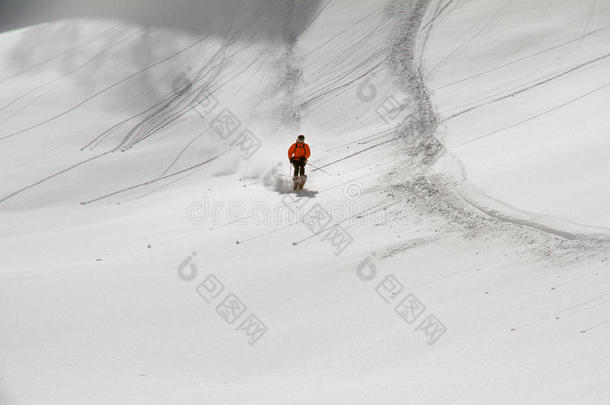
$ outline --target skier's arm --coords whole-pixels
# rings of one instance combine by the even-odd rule
[[[292,159],[292,156],[294,152],[294,147],[297,145],[295,144],[294,144],[290,146],[288,150],[288,156],[289,160]]]
[[[305,158],[308,159],[309,159],[310,155],[310,149],[308,145],[305,145]]]

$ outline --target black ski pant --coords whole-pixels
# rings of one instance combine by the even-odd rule
[[[294,177],[305,175],[305,170],[306,160],[303,156],[298,158],[292,158],[291,161],[294,167]]]

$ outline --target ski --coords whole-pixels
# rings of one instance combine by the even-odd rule
[[[293,177],[293,191],[303,190],[304,185],[307,179],[307,176],[305,175],[301,176],[297,176]]]
[[[300,180],[299,176],[294,176],[293,179],[293,191],[299,190]]]
[[[303,175],[300,177],[300,181],[298,186],[298,190],[303,190],[303,188],[307,179],[307,175]]]

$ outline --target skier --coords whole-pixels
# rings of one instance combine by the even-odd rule
[[[293,176],[294,186],[293,190],[302,189],[307,178],[305,174],[305,166],[310,155],[310,150],[309,145],[304,142],[306,136],[299,134],[296,143],[291,145],[288,151],[289,162],[294,166],[294,174]]]

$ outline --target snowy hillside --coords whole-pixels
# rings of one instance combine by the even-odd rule
[[[610,170],[610,139],[607,135],[608,123],[603,110],[609,99],[608,58],[610,3],[599,1],[584,2],[554,1],[531,2],[511,1],[492,7],[485,6],[485,2],[476,1],[461,5],[456,2],[436,11],[438,17],[431,18],[423,58],[426,69],[425,80],[431,90],[440,119],[439,136],[455,158],[461,162],[461,170],[456,170],[456,178],[466,177],[472,185],[503,203],[524,211],[554,217],[546,220],[559,228],[569,226],[562,221],[590,225],[590,232],[609,232],[610,226],[608,174]]]
[[[604,112],[610,92],[607,75],[610,5],[603,1],[364,0],[178,1],[174,3],[134,0],[117,3],[64,0],[42,4],[33,1],[0,8],[0,297],[0,404],[601,404],[610,397],[610,305],[609,122]],[[312,151],[305,190],[292,193],[292,171],[285,151],[303,133]]]

